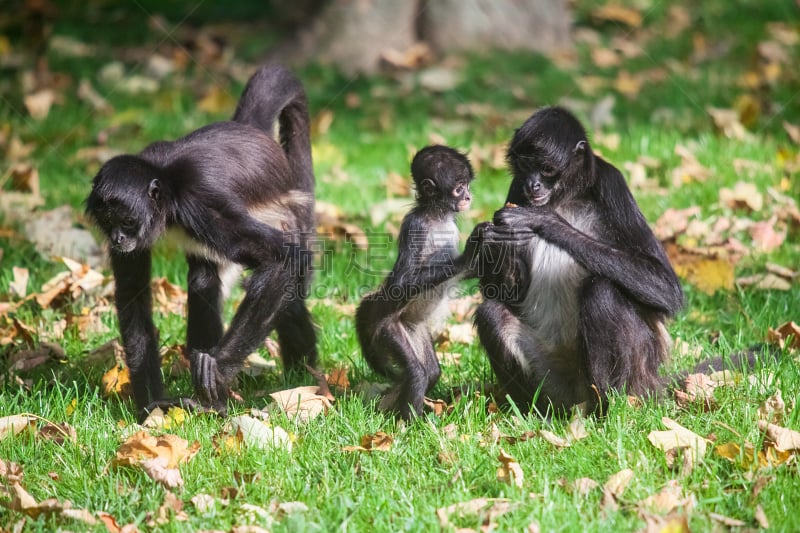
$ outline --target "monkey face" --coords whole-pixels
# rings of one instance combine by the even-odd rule
[[[453,199],[453,210],[457,212],[462,212],[466,210],[470,207],[472,198],[469,186],[469,183],[458,183],[451,192],[451,195]]]
[[[97,225],[106,236],[112,251],[119,253],[129,253],[135,251],[145,240],[147,223],[142,223],[128,207],[118,202],[95,202],[90,214]]]

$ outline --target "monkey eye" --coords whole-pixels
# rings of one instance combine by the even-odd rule
[[[462,196],[466,190],[470,187],[466,184],[458,184],[453,190],[453,196],[456,197]]]
[[[547,165],[540,168],[540,174],[544,177],[554,177],[558,172],[554,167]]]

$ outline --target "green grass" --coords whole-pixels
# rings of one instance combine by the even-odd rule
[[[449,398],[450,387],[467,383],[471,388],[446,415],[425,417],[403,426],[357,395],[340,396],[329,414],[302,425],[281,417],[275,422],[294,434],[294,450],[218,452],[213,442],[224,422],[214,417],[192,416],[170,432],[202,445],[197,456],[180,468],[186,486],[174,492],[185,504],[188,522],[169,521],[158,530],[229,529],[252,521],[273,530],[428,531],[439,527],[435,509],[479,497],[508,498],[514,510],[493,519],[499,531],[522,530],[535,521],[543,531],[636,531],[645,527],[636,505],[675,478],[696,503],[687,513],[692,531],[716,528],[711,512],[739,519],[756,528],[755,507],[761,504],[775,531],[800,530],[795,502],[799,487],[796,462],[755,472],[743,469],[710,452],[689,476],[682,477],[646,439],[665,415],[714,442],[762,443],[756,424],[758,404],[779,389],[787,401],[800,395],[800,371],[792,355],[755,372],[756,380],[716,391],[718,410],[679,409],[672,400],[631,407],[623,396],[613,397],[607,416],[586,420],[589,436],[560,451],[538,437],[514,444],[492,440],[493,428],[510,437],[544,428],[563,436],[567,422],[512,412],[490,413],[480,387],[494,378],[478,342],[447,349],[462,354],[459,364],[447,364],[432,397]],[[545,57],[521,53],[479,54],[466,58],[458,87],[437,96],[387,77],[349,79],[324,66],[310,65],[297,70],[307,89],[312,116],[329,109],[335,117],[328,132],[313,136],[318,199],[340,206],[353,222],[374,233],[387,228],[370,224],[368,209],[388,197],[384,180],[392,172],[407,176],[410,156],[436,133],[460,149],[503,144],[534,108],[568,98],[583,120],[601,97],[614,96],[613,121],[590,135],[620,134],[618,148],[598,147],[618,167],[645,154],[662,162],[653,174],[667,193],[633,190],[646,216],[652,223],[668,208],[701,207],[703,219],[731,212],[719,205],[719,190],[741,180],[754,182],[762,193],[788,179],[787,196],[800,197],[798,174],[777,165],[778,153],[798,156],[781,123],[800,123],[800,79],[795,68],[800,47],[787,48],[792,58],[777,81],[757,94],[765,105],[750,128],[752,140],[736,141],[717,134],[705,109],[710,106],[729,108],[747,91],[736,80],[757,66],[756,43],[767,38],[767,23],[783,20],[795,28],[800,22],[794,2],[714,1],[695,7],[696,2],[677,2],[687,8],[694,28],[668,39],[667,3],[638,2],[646,15],[639,31],[609,23],[596,27],[606,45],[616,36],[647,37],[643,54],[613,69],[593,66],[588,45],[578,44],[575,65],[561,69]],[[207,122],[228,118],[230,110],[211,115],[195,108],[205,89],[219,83],[236,96],[242,84],[199,68],[168,80],[155,95],[133,96],[109,90],[96,80],[96,72],[128,46],[154,50],[163,37],[147,30],[147,20],[136,7],[116,7],[98,1],[84,17],[78,4],[66,2],[53,32],[101,45],[97,58],[49,57],[52,70],[90,79],[116,109],[112,116],[97,115],[75,97],[75,83],[43,122],[26,117],[17,86],[1,84],[0,126],[35,146],[31,159],[39,169],[47,208],[69,203],[79,211],[98,164],[76,160],[78,149],[95,145],[98,133],[109,132],[109,147],[134,152],[156,139],[177,137]],[[45,365],[11,380],[6,358],[20,347],[20,342],[0,347],[0,416],[27,412],[75,427],[78,443],[58,445],[27,432],[0,440],[0,459],[19,463],[24,469],[23,486],[37,499],[70,500],[74,507],[110,513],[121,524],[135,523],[144,530],[163,504],[166,491],[139,470],[109,467],[115,453],[135,422],[130,403],[100,397],[100,380],[107,368],[86,363],[87,351],[117,337],[116,315],[102,316],[110,331],[83,338],[71,327],[60,340],[69,361]],[[707,356],[741,350],[765,339],[768,328],[799,317],[800,287],[796,281],[788,292],[738,289],[707,295],[685,281],[686,307],[669,325],[670,332]],[[350,314],[317,298],[311,302],[323,369],[347,366],[352,384],[378,380],[361,358]],[[366,256],[344,244],[325,241],[332,263],[315,277],[314,293],[349,305],[380,279],[351,267]],[[198,27],[224,18],[244,25],[233,41],[237,59],[254,62],[263,43],[276,38],[257,2],[222,13],[205,3],[189,22]],[[18,234],[1,238],[0,301],[5,301],[13,265],[30,268],[32,291],[64,267],[40,255]],[[507,173],[483,164],[473,188],[475,215],[460,220],[464,233],[503,204],[509,180]],[[279,373],[242,378],[239,389],[246,402],[230,406],[235,414],[268,404],[263,394],[312,381]],[[97,299],[82,297],[57,310],[43,310],[31,301],[10,314],[46,337],[66,314],[97,305]],[[601,511],[602,492],[596,489],[584,496],[568,488],[577,478],[590,477],[601,484],[624,467],[636,472],[617,509]],[[780,248],[768,254],[753,252],[736,266],[736,276],[760,272],[768,261],[796,269],[800,262],[800,233],[795,225]],[[681,163],[674,146],[686,145],[712,173],[708,181],[672,186],[669,172]],[[645,84],[635,99],[616,93],[612,83],[621,68],[635,73],[658,67],[670,71],[665,79]],[[248,517],[242,508],[302,500],[310,510],[289,516],[270,513],[274,521]],[[176,251],[160,246],[154,271],[182,284],[187,269]],[[501,447],[520,463],[526,478],[521,489],[496,480]],[[348,453],[341,449],[378,430],[395,437],[388,452]],[[182,316],[156,316],[163,346],[182,343],[185,323]],[[700,64],[691,63],[693,32],[725,47],[721,55]],[[28,520],[26,531],[81,530],[83,524],[44,517]],[[203,515],[188,502],[203,492],[219,499],[232,486],[238,495]],[[608,86],[584,95],[574,80],[589,75],[603,77]],[[751,176],[737,174],[732,162],[739,157],[768,165]],[[580,27],[592,26],[592,2],[578,2],[575,19]],[[188,374],[169,380],[170,393],[191,394]],[[459,113],[463,104],[490,104],[488,117]],[[164,13],[172,25],[181,21],[190,8],[170,5]],[[481,517],[452,518],[453,526],[480,529]],[[22,515],[2,509],[0,527],[9,529]],[[800,413],[789,412],[783,426],[800,429]],[[393,252],[370,265],[384,270],[392,264]],[[677,355],[670,368],[688,368],[693,361]],[[768,220],[770,214],[737,212],[739,216]],[[458,437],[449,439],[444,428],[455,423]],[[345,102],[354,93],[362,104],[352,109]],[[439,461],[439,452],[450,453],[450,461]]]

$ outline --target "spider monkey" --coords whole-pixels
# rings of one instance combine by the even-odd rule
[[[306,98],[302,84],[289,70],[277,65],[264,65],[248,80],[231,121],[212,123],[174,141],[156,141],[136,155],[119,155],[104,164],[94,179],[86,204],[86,213],[106,235],[116,284],[115,301],[137,409],[141,419],[155,406],[196,405],[192,400],[165,398],[158,347],[158,335],[152,319],[151,252],[154,243],[165,234],[182,242],[188,263],[188,298],[187,343],[194,389],[202,404],[225,414],[228,386],[241,368],[245,357],[260,345],[273,328],[278,334],[284,365],[289,370],[316,363],[316,334],[304,301],[310,281],[308,245],[314,231],[314,184]],[[224,272],[237,265],[250,270],[246,293],[226,333],[221,319]],[[273,125],[279,123],[279,140],[273,139]]]
[[[507,243],[512,257],[486,257],[481,245],[481,284],[484,300],[475,313],[477,331],[502,389],[516,404],[536,407],[541,413],[565,411],[583,401],[600,408],[610,389],[625,389],[629,394],[640,395],[658,391],[664,386],[658,368],[667,356],[671,341],[663,323],[683,306],[683,291],[664,251],[647,224],[619,170],[592,152],[583,126],[569,111],[556,106],[537,111],[515,132],[506,156],[513,178],[507,197],[507,206],[496,213],[493,222],[479,225],[472,235],[486,243]],[[507,283],[512,276],[518,290],[505,295],[493,283]]]
[[[467,274],[469,251],[459,256],[458,249],[459,234],[455,221],[456,214],[467,209],[471,203],[470,183],[474,178],[473,170],[466,156],[450,147],[434,145],[421,149],[412,160],[411,171],[417,194],[416,205],[403,219],[398,240],[398,255],[393,269],[378,289],[363,298],[356,311],[356,330],[364,357],[373,370],[393,380],[394,385],[381,402],[381,408],[398,414],[405,420],[422,413],[424,396],[436,383],[440,375],[440,368],[434,349],[431,330],[446,311],[448,294],[457,281]]]

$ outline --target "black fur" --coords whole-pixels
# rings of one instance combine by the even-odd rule
[[[116,284],[116,305],[137,407],[142,415],[154,405],[167,405],[177,402],[164,397],[156,328],[153,323],[150,288],[151,246],[169,230],[176,230],[185,242],[189,267],[187,341],[195,390],[202,403],[225,413],[228,386],[241,368],[244,358],[259,346],[274,327],[278,331],[285,367],[298,368],[316,361],[315,332],[303,301],[309,284],[307,242],[314,233],[314,180],[310,148],[308,112],[304,90],[299,80],[281,66],[267,65],[256,72],[246,85],[232,121],[210,124],[174,141],[156,141],[137,155],[122,155],[109,160],[94,178],[92,190],[86,201],[86,212],[107,236]],[[223,295],[222,270],[233,263],[251,270],[246,294],[227,332],[223,332],[221,315]],[[275,119],[280,123],[280,144],[272,137]]]
[[[455,222],[456,212],[466,210],[471,200],[469,185],[473,178],[472,166],[463,154],[444,146],[430,146],[418,151],[412,162],[411,169],[417,192],[417,204],[404,218],[399,235],[397,260],[392,271],[377,290],[363,298],[356,312],[356,328],[364,357],[373,370],[392,379],[396,383],[380,405],[406,419],[422,413],[424,395],[437,381],[440,375],[440,367],[433,347],[431,328],[437,317],[437,312],[447,301],[447,292],[454,282],[467,268],[466,254],[458,254],[458,232]]]
[[[507,200],[511,204],[496,213],[494,223],[481,225],[473,235],[481,238],[481,286],[485,299],[475,316],[479,336],[502,388],[517,404],[536,407],[540,412],[563,411],[580,402],[601,405],[610,389],[625,390],[630,394],[645,394],[662,388],[658,368],[668,354],[670,341],[663,323],[683,306],[683,291],[664,251],[650,229],[629,190],[620,171],[591,151],[583,126],[567,110],[556,107],[539,110],[516,131],[507,155],[513,177]],[[518,289],[497,287],[497,283],[518,283]],[[505,249],[505,259],[496,262],[497,248]]]

